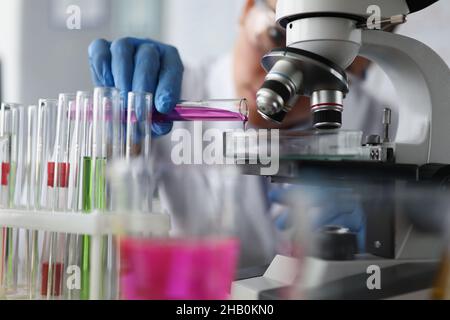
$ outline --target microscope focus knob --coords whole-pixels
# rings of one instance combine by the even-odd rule
[[[318,234],[316,235],[313,256],[328,261],[345,261],[354,260],[355,256],[358,252],[358,243],[356,234],[349,231],[349,229],[337,226],[327,226],[320,230]]]
[[[371,135],[366,138],[366,140],[365,145],[372,146],[377,146],[382,144],[381,137],[378,135]]]

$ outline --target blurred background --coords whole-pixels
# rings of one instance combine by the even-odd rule
[[[54,97],[61,92],[71,92],[82,89],[89,89],[91,85],[87,55],[87,49],[90,42],[97,38],[113,39],[125,36],[131,36],[151,38],[174,44],[179,48],[185,63],[193,64],[226,51],[232,46],[236,31],[242,0],[213,1],[208,0],[67,0],[0,0],[0,61],[1,101],[20,102],[26,104],[36,104],[39,98]],[[67,29],[67,22],[72,16],[73,12],[66,12],[72,5],[79,6],[81,15],[81,30],[71,30]]]
[[[0,0],[0,72],[1,90],[0,97],[2,101],[36,104],[39,98],[54,97],[61,92],[70,92],[91,87],[87,56],[87,49],[90,42],[97,38],[113,39],[124,36],[147,37],[160,40],[174,45],[179,49],[185,64],[194,65],[230,50],[238,29],[238,21],[244,0],[85,0]],[[448,27],[448,6],[443,6],[444,0],[429,9],[410,18],[411,22],[399,32],[412,35],[431,46],[443,56],[446,61],[450,61],[450,51],[447,42],[437,36],[443,33],[436,32],[433,38],[428,27],[432,25],[433,30],[441,30]],[[81,30],[68,30],[67,23],[74,13],[66,11],[72,5],[79,6],[81,15]],[[389,83],[380,72],[374,72],[372,77],[379,87],[380,83],[387,82],[386,88],[390,87]]]

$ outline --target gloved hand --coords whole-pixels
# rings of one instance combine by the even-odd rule
[[[308,217],[312,230],[318,230],[323,227],[332,225],[344,227],[357,234],[360,252],[363,252],[365,248],[365,240],[366,220],[360,199],[354,190],[347,188],[313,187],[290,186],[286,187],[276,186],[271,188],[269,195],[269,202],[273,205],[281,206],[281,212],[275,219],[275,224],[279,230],[284,230],[290,228],[290,224],[294,220],[292,216],[295,212],[295,208],[301,199],[305,199],[308,203],[307,207],[310,209],[311,213]]]
[[[124,38],[111,42],[101,39],[93,41],[89,47],[89,58],[92,77],[96,86],[114,87],[118,88],[125,99],[129,91],[154,93],[154,101],[157,112],[165,114],[173,110],[180,98],[184,68],[176,48],[151,40],[131,38]],[[158,136],[164,135],[170,132],[173,124],[168,123],[158,124],[154,123],[152,127],[153,135]]]

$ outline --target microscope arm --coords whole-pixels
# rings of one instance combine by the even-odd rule
[[[362,38],[362,46],[360,54],[378,64],[386,73],[391,80],[398,95],[399,113],[399,127],[396,139],[396,157],[398,163],[422,165],[430,163],[443,164],[450,164],[450,143],[449,134],[450,112],[450,70],[446,63],[431,49],[419,41],[406,37],[381,31],[363,31]]]
[[[301,19],[320,16],[345,17],[357,20],[365,20],[370,14],[369,8],[376,4],[381,10],[382,18],[388,18],[397,15],[408,15],[422,10],[440,0],[349,0],[316,0],[312,1],[308,0],[304,1],[294,0],[279,0],[277,6],[277,20],[284,28],[290,22]]]

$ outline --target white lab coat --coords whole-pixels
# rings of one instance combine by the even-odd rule
[[[272,222],[270,218],[264,179],[259,177],[241,176],[235,187],[240,196],[238,217],[236,223],[237,231],[241,239],[241,267],[247,267],[269,264],[274,257],[276,245],[276,238]],[[208,61],[201,67],[194,69],[186,68],[183,84],[182,98],[186,100],[219,99],[228,99],[237,98],[232,75],[232,55],[230,54],[213,61]],[[352,81],[352,91],[346,101],[346,109],[344,113],[344,129],[361,130],[368,134],[376,133],[381,134],[382,105],[365,92],[363,88],[357,81]],[[169,174],[163,179],[160,190],[160,195],[163,206],[173,216],[176,226],[178,220],[185,215],[185,210],[191,210],[192,182],[197,179],[198,171],[191,173],[187,170],[183,177]],[[171,165],[171,151],[174,144],[170,135],[157,139],[155,146],[156,162],[162,164],[167,167]],[[204,128],[221,126],[225,129],[230,129],[237,125],[232,123],[214,123],[210,124],[204,124]],[[191,128],[192,123],[176,123],[174,128]],[[199,212],[205,208],[201,200],[197,203]],[[211,180],[215,177],[206,177]],[[238,124],[241,129],[242,124]]]

